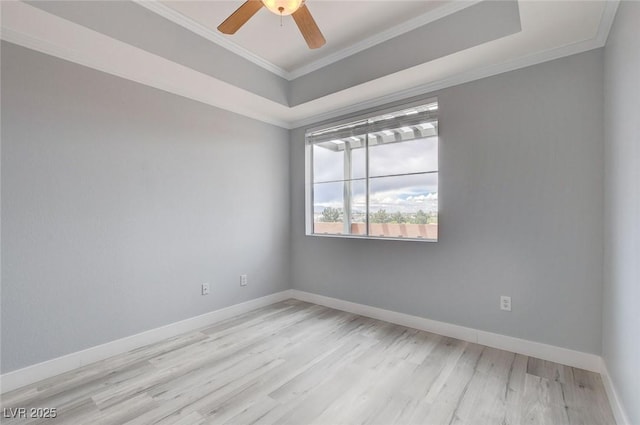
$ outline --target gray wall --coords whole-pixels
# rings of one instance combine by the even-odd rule
[[[53,1],[40,0],[27,2],[31,5],[53,14],[170,60],[284,105],[288,103],[287,95],[288,81],[218,45],[190,31],[131,1],[97,1],[59,0]]]
[[[513,0],[484,1],[374,46],[291,81],[290,85],[289,104],[294,106],[400,71],[518,32],[521,28],[518,2]],[[423,42],[426,40],[438,40],[438,42]]]
[[[622,1],[620,5],[605,51],[605,137],[606,141],[605,160],[605,263],[603,325],[603,355],[611,377],[632,424],[640,424],[640,368],[637,363],[640,358],[640,123],[640,38],[638,34],[640,23],[640,2]]]
[[[602,340],[603,210],[603,51],[597,50],[439,91],[441,109],[440,242],[434,243],[330,239],[304,236],[304,128],[291,132],[5,43],[2,47],[2,373],[290,287],[457,324],[599,354]],[[513,311],[507,314],[498,309],[498,295],[513,296]],[[607,184],[614,189],[633,176],[610,173]],[[198,295],[200,282],[212,283],[212,295]],[[245,289],[238,286],[238,274],[249,273],[250,283]],[[621,192],[615,212],[626,215],[627,206]],[[613,363],[629,348],[605,352]],[[619,62],[615,47],[608,47],[608,62]]]
[[[437,95],[440,103],[440,240],[436,243],[345,239],[304,236],[304,129],[292,130],[292,280],[294,288],[350,301],[597,354],[601,349],[601,303],[603,248],[603,53],[600,49],[439,91]],[[511,295],[514,309],[510,314],[499,310],[499,295]]]
[[[2,53],[2,365],[2,373],[288,288],[289,280],[289,151],[287,131],[148,87],[5,43]],[[211,282],[211,295],[200,296],[200,283]],[[249,287],[239,287],[239,274],[249,274]]]

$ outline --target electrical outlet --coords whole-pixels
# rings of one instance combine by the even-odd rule
[[[242,274],[244,275],[240,275],[240,286],[247,286],[248,282],[248,278],[246,274]]]
[[[507,296],[501,296],[500,299],[500,309],[503,310],[507,311],[511,311],[511,297]]]
[[[201,286],[201,294],[204,295],[208,295],[210,290],[210,286],[209,283],[203,283]]]

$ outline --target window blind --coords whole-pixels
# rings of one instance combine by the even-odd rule
[[[342,150],[347,143],[354,149],[364,147],[364,140],[368,135],[370,144],[392,143],[437,135],[438,105],[436,101],[431,103],[394,112],[382,114],[365,120],[358,120],[348,123],[316,130],[306,134],[306,140],[312,144],[317,144],[332,150]]]

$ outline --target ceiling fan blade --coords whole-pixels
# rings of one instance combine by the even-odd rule
[[[292,14],[292,16],[309,47],[309,48],[314,49],[318,48],[324,45],[326,41],[310,12],[306,5],[303,4],[299,9]]]
[[[248,0],[243,4],[216,28],[221,32],[225,34],[233,34],[241,27],[259,10],[264,6],[260,0]]]

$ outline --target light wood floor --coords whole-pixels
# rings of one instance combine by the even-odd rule
[[[39,421],[4,419],[2,423],[123,424],[174,424],[189,425],[212,424],[463,424],[615,424],[600,377],[594,373],[301,302],[290,300],[245,314],[199,331],[186,334],[87,366],[3,395],[2,408],[56,407],[58,418]]]

